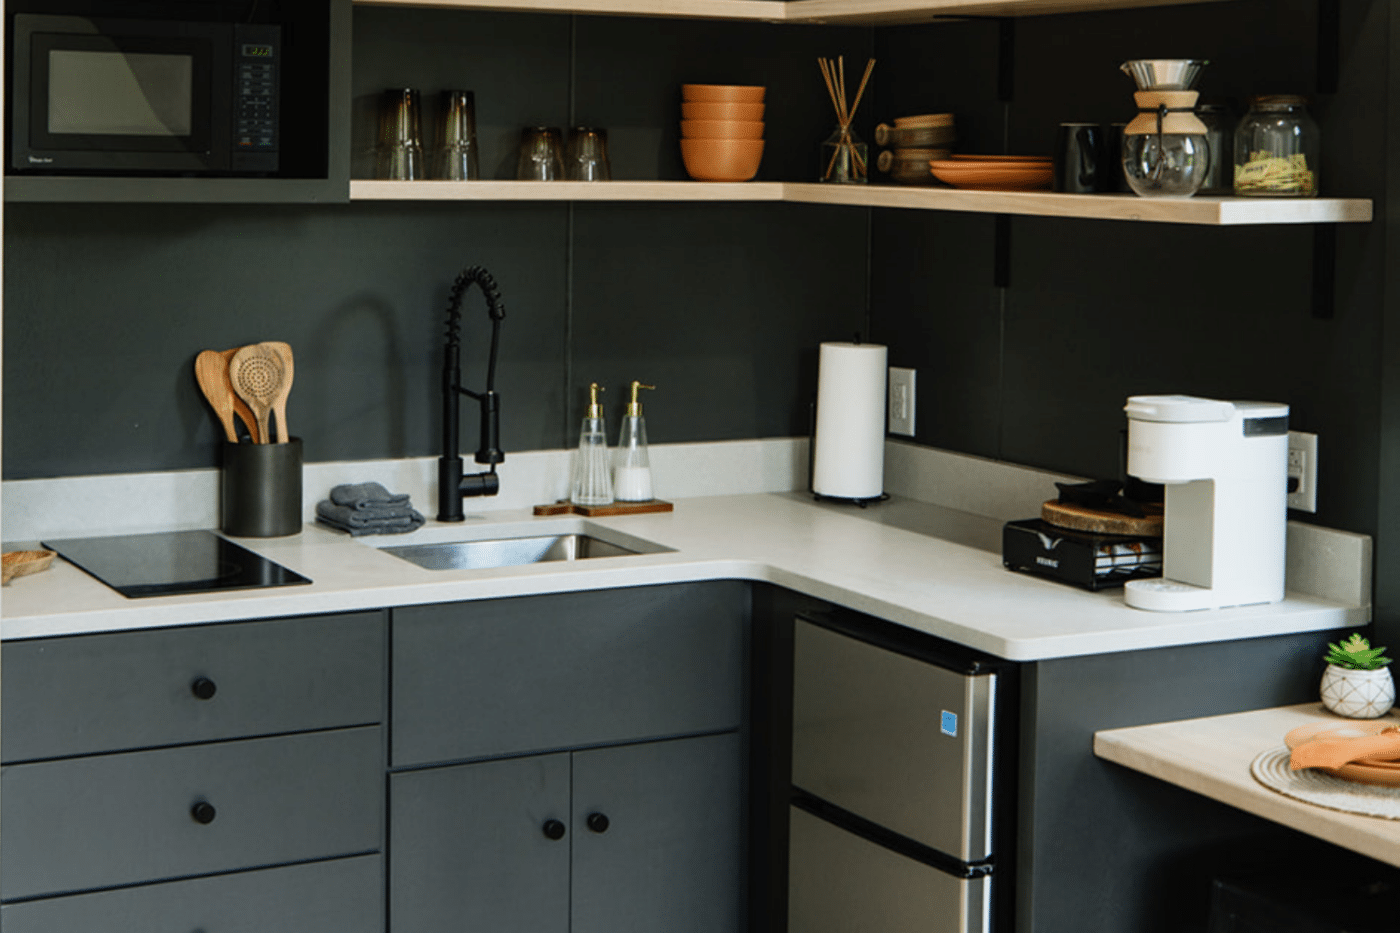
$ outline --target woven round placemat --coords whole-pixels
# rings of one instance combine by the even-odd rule
[[[1381,787],[1348,781],[1315,769],[1289,770],[1291,752],[1285,745],[1259,754],[1251,764],[1251,772],[1255,779],[1270,789],[1297,800],[1337,811],[1400,820],[1400,788]]]

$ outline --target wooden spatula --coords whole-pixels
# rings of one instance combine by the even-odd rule
[[[260,437],[266,442],[271,438],[268,418],[274,404],[279,398],[285,399],[283,363],[280,354],[265,344],[259,343],[238,348],[230,360],[229,377],[235,393],[247,403],[257,422]]]
[[[246,402],[235,393],[229,375],[229,368],[232,358],[239,348],[233,348],[219,352],[223,363],[221,377],[227,393],[232,401],[234,414],[241,420],[249,434],[250,440],[254,443],[261,443],[263,439],[259,431],[256,418]]]
[[[231,443],[237,443],[237,436],[234,425],[234,396],[228,385],[228,368],[224,358],[220,353],[206,349],[198,354],[195,361],[195,372],[198,383],[206,399],[213,409],[224,429],[227,440]]]

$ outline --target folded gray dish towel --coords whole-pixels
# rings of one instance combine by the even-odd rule
[[[394,507],[383,507],[370,510],[359,510],[324,499],[316,507],[317,519],[323,523],[352,535],[391,534],[407,533],[417,529],[425,523],[425,517],[407,504]]]
[[[330,501],[337,505],[344,506],[357,510],[381,509],[387,506],[407,506],[410,498],[408,493],[391,493],[378,482],[366,482],[356,484],[344,484],[333,487],[330,493]]]

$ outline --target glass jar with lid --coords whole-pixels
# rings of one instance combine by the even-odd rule
[[[1251,99],[1249,110],[1236,128],[1234,144],[1234,190],[1236,195],[1280,197],[1315,197],[1318,193],[1318,172],[1321,148],[1320,131],[1308,112],[1306,97],[1291,95],[1265,95]]]

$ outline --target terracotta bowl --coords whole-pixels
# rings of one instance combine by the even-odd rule
[[[691,177],[698,180],[739,182],[751,180],[758,171],[765,142],[760,139],[684,139],[680,141],[684,164]]]
[[[704,102],[683,102],[681,106],[683,120],[714,121],[763,121],[765,105],[760,103]]]
[[[763,103],[766,87],[761,86],[682,84],[682,101],[706,102]]]
[[[761,139],[763,135],[764,123],[760,121],[732,121],[682,120],[681,126],[682,137],[700,139]]]

